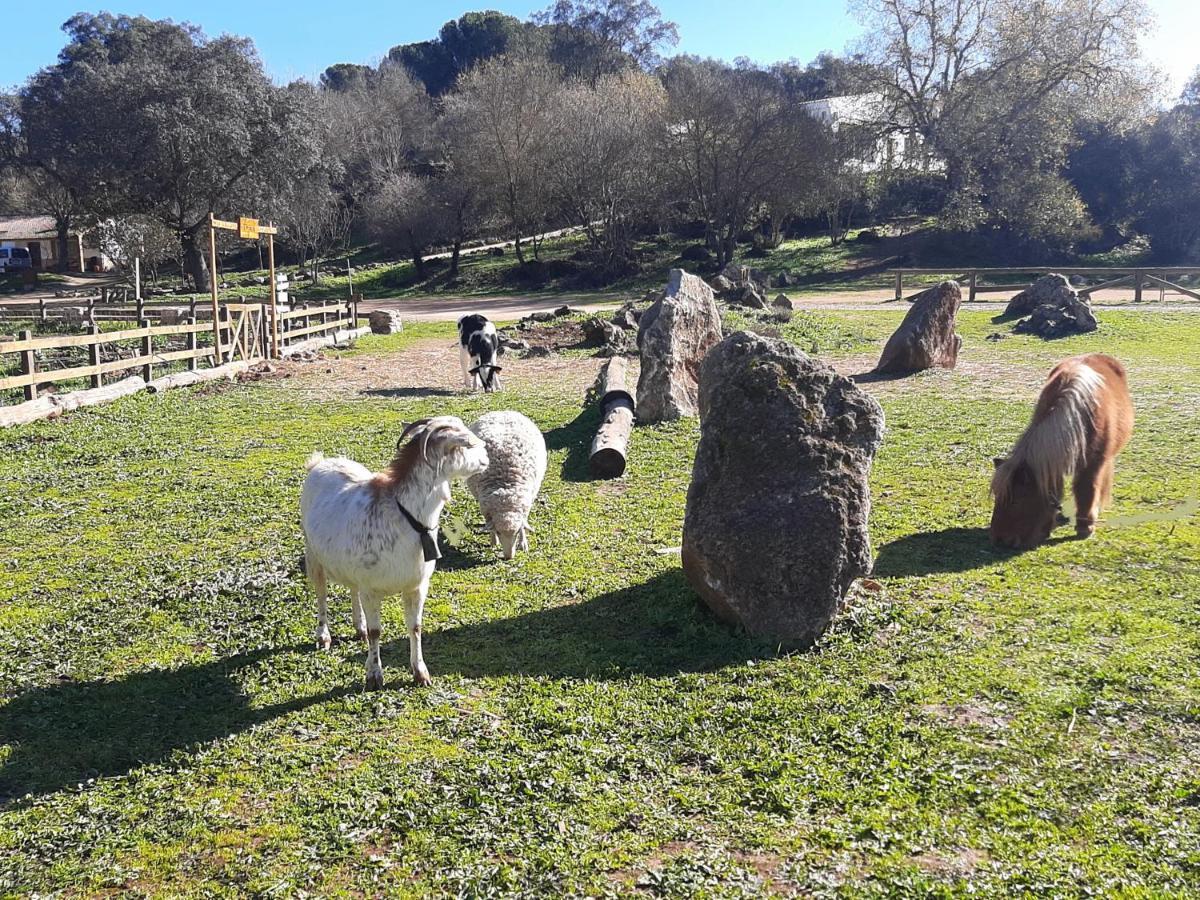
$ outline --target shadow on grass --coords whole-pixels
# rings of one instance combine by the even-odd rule
[[[935,532],[919,533],[899,538],[881,547],[877,555],[873,574],[880,577],[907,577],[943,573],[962,572],[1005,561],[1017,555],[1016,551],[996,547],[991,544],[987,528],[954,527]]]
[[[720,623],[701,606],[679,569],[673,569],[640,583],[584,602],[546,608],[504,619],[482,622],[424,634],[424,653],[434,675],[453,674],[469,677],[524,675],[557,678],[623,679],[634,675],[661,676],[716,670],[748,659],[774,656],[774,647]],[[406,640],[389,643],[385,661],[402,670],[407,667],[408,649]]]
[[[262,650],[178,669],[135,673],[120,680],[54,684],[25,691],[0,709],[0,743],[12,747],[0,770],[0,807],[28,793],[47,794],[95,778],[125,774],[138,766],[165,761],[178,751],[186,751],[245,730],[257,724],[351,692],[351,688],[305,696],[272,706],[252,707],[236,675],[278,654],[299,651],[299,646]]]
[[[598,404],[592,403],[585,407],[574,420],[544,434],[548,451],[567,450],[561,471],[562,481],[575,482],[592,481],[589,469],[589,459],[591,442],[601,422],[601,411]]]
[[[240,674],[279,654],[309,652],[308,644],[249,653],[168,671],[139,672],[119,680],[53,684],[25,691],[0,708],[0,744],[12,748],[0,765],[0,810],[27,794],[38,796],[69,788],[88,779],[123,775],[143,765],[161,763],[289,713],[361,691],[361,681],[269,706],[256,707],[242,688]],[[524,675],[564,678],[624,679],[636,675],[659,676],[714,670],[749,659],[772,656],[774,648],[723,625],[702,609],[677,568],[638,584],[589,600],[426,634],[425,655],[435,675],[459,674],[468,677]],[[384,645],[384,658],[388,690],[408,690],[408,643],[402,635]]]

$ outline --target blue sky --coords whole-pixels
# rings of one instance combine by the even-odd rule
[[[283,82],[298,77],[314,78],[333,62],[377,62],[393,45],[432,37],[443,22],[471,9],[494,8],[524,18],[550,1],[484,3],[399,0],[395,2],[343,2],[211,0],[203,4],[136,0],[112,11],[194,22],[212,35],[228,32],[252,37],[272,77]],[[794,57],[806,61],[822,50],[841,51],[860,32],[842,0],[659,0],[664,16],[680,24],[680,51],[729,59],[743,55],[762,63]],[[19,84],[40,67],[52,63],[65,38],[59,26],[82,7],[79,2],[47,1],[10,7],[5,14],[6,26],[0,58],[0,88]],[[1149,0],[1159,19],[1156,35],[1148,36],[1147,45],[1177,89],[1200,61],[1194,42],[1200,31],[1200,0]]]

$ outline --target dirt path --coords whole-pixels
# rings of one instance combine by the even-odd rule
[[[320,398],[375,400],[443,397],[464,393],[457,345],[452,339],[428,338],[416,342],[397,352],[318,359],[314,361],[284,361],[276,364],[280,375],[290,377],[292,389]],[[505,386],[512,388],[526,388],[536,385],[545,392],[582,399],[587,389],[594,382],[603,358],[557,356],[520,358],[505,354],[503,375]]]

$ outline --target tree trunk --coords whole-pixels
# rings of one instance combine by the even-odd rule
[[[69,219],[64,218],[56,220],[57,244],[58,257],[56,269],[60,272],[65,272],[69,271],[70,253],[70,223]],[[80,259],[80,266],[82,270],[84,261]]]
[[[409,234],[410,242],[410,251],[416,272],[418,278],[422,280],[426,277],[426,268],[424,259],[419,245],[410,230]]]
[[[525,260],[522,245],[520,232],[518,232],[515,238],[514,243],[515,254],[520,265],[525,265]]]
[[[450,278],[457,278],[459,270],[460,253],[462,242],[461,234],[454,238],[451,255],[450,268]]]
[[[204,292],[211,289],[210,274],[205,249],[201,241],[201,232],[205,229],[203,225],[190,230],[181,232],[180,237],[183,256],[185,274],[192,277],[196,292]]]

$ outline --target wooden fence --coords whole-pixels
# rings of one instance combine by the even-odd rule
[[[1085,296],[1103,290],[1126,286],[1133,288],[1134,302],[1143,302],[1146,288],[1159,290],[1160,298],[1169,291],[1200,300],[1200,290],[1181,286],[1177,281],[1182,278],[1200,276],[1200,267],[1138,267],[1132,268],[1110,267],[991,267],[950,270],[964,273],[953,279],[968,287],[968,301],[974,301],[980,293],[1017,292],[1030,287],[1032,283],[986,283],[995,276],[1030,275],[1039,277],[1049,273],[1104,279],[1098,283],[1077,288],[1078,293]],[[887,270],[895,277],[895,300],[904,300],[904,276],[941,276],[947,273],[946,268],[895,268]]]
[[[3,365],[7,357],[17,356],[17,374],[0,375],[0,390],[22,389],[26,402],[36,399],[41,385],[87,378],[94,389],[102,386],[104,375],[138,369],[146,382],[153,380],[155,368],[185,361],[189,370],[196,370],[203,361],[215,366],[238,360],[251,361],[282,356],[286,348],[298,342],[356,327],[358,297],[348,300],[301,306],[274,316],[269,303],[227,303],[221,305],[219,329],[191,314],[182,322],[166,324],[156,324],[146,316],[133,328],[103,332],[95,320],[84,324],[85,333],[35,336],[30,330],[22,331],[15,340],[0,341],[0,373],[11,368]],[[79,360],[68,359],[66,365],[55,365],[47,355],[57,351],[78,352],[78,348],[86,348],[88,364],[76,364]],[[217,359],[214,344],[219,333],[221,359]],[[201,343],[205,334],[215,340]]]

